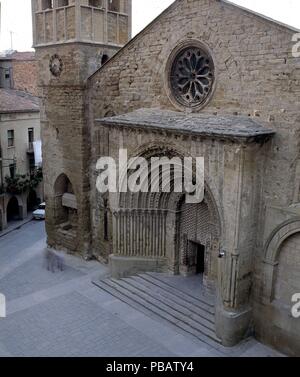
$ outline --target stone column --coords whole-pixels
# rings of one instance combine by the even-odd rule
[[[236,251],[233,253],[228,253],[224,260],[220,259],[219,262],[219,277],[222,277],[219,281],[219,288],[217,292],[216,325],[216,333],[222,340],[222,345],[230,347],[235,345],[245,338],[250,330],[250,326],[252,315],[252,308],[249,301],[249,291],[243,302],[244,303],[239,302],[239,296],[245,294],[243,285],[244,283],[240,278],[241,267],[240,264],[243,257]]]
[[[217,334],[222,340],[223,345],[232,346],[236,344],[249,334],[251,330],[252,307],[250,301],[250,297],[253,275],[253,257],[255,246],[257,230],[257,218],[259,211],[259,195],[260,191],[259,182],[260,169],[259,152],[255,146],[241,145],[233,151],[228,150],[224,170],[224,180],[223,199],[225,232],[221,249],[225,254],[220,254],[218,270],[218,287],[216,317],[216,328]]]

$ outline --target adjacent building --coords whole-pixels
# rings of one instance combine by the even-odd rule
[[[27,218],[28,212],[33,210],[43,198],[43,191],[41,182],[42,174],[40,162],[40,156],[38,156],[39,161],[35,161],[35,142],[40,141],[40,121],[39,100],[37,96],[37,66],[34,53],[7,52],[0,57],[0,180],[0,230],[6,229],[10,221]],[[39,142],[36,147],[36,153],[38,150]]]

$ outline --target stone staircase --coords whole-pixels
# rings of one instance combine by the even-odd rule
[[[172,278],[165,279],[166,275],[155,273],[146,273],[141,275],[131,277],[118,280],[114,279],[105,279],[97,281],[93,281],[93,284],[136,309],[153,318],[166,323],[195,338],[212,346],[218,346],[222,343],[215,333],[215,312],[213,300],[203,295],[196,296],[180,289],[176,286],[172,284]]]

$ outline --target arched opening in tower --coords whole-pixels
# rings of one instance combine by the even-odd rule
[[[77,201],[72,184],[68,177],[64,174],[61,174],[57,179],[55,183],[54,189],[55,193],[55,219],[56,225],[58,225],[63,229],[67,231],[70,230],[76,230],[78,222]]]

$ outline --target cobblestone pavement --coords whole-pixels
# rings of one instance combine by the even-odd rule
[[[276,352],[251,339],[230,350],[218,351],[202,343],[191,339],[179,333],[175,329],[146,316],[92,285],[91,279],[108,276],[108,268],[96,262],[86,262],[76,257],[66,256],[66,269],[61,272],[51,273],[45,267],[43,257],[45,243],[44,222],[31,222],[20,229],[8,234],[0,239],[0,292],[7,296],[7,317],[0,320],[0,356],[144,356],[234,356],[277,356]]]

